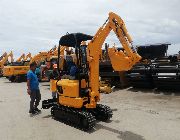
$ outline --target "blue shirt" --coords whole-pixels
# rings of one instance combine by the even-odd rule
[[[40,74],[41,70],[40,72],[40,68],[36,68],[35,73],[36,75]]]
[[[31,81],[30,82],[30,90],[38,90],[39,88],[39,82],[36,74],[31,70],[29,70],[27,74],[27,80]]]

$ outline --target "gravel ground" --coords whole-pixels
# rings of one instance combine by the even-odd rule
[[[26,83],[10,83],[6,78],[0,78],[0,110],[1,108],[0,117],[0,140],[58,140],[56,139],[66,140],[70,139],[77,140],[83,139],[90,140],[102,140],[114,140],[118,139],[123,140],[180,140],[180,93],[176,92],[159,92],[152,90],[141,90],[130,88],[116,91],[110,94],[101,94],[101,103],[107,105],[111,107],[113,111],[113,117],[110,122],[106,123],[102,122],[98,122],[93,131],[87,132],[82,131],[73,127],[69,126],[51,118],[50,110],[42,110],[41,114],[31,117],[28,112],[29,108],[29,103],[30,99],[26,92]],[[45,82],[40,84],[42,99],[47,99],[51,97],[51,94],[49,90],[49,83]]]

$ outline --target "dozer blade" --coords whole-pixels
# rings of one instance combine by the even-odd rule
[[[42,109],[48,109],[52,107],[57,105],[57,98],[53,99],[43,100],[42,103]]]

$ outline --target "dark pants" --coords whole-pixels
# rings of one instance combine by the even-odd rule
[[[30,111],[33,111],[36,107],[37,109],[37,105],[38,106],[41,99],[41,96],[39,88],[38,90],[32,90],[30,96],[31,100],[30,101]]]

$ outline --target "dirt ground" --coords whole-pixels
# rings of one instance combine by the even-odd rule
[[[160,92],[152,90],[141,90],[130,88],[116,91],[110,94],[101,94],[101,103],[107,105],[111,107],[113,111],[113,116],[110,122],[107,123],[103,122],[98,122],[93,131],[87,132],[80,130],[62,123],[56,120],[52,119],[50,114],[50,110],[42,110],[42,113],[33,117],[29,115],[28,111],[29,109],[29,103],[30,99],[26,92],[26,83],[10,83],[6,78],[0,78],[0,140],[61,140],[66,140],[70,139],[75,140],[84,140],[82,139],[91,140],[114,140],[118,139],[123,140],[180,140],[180,93],[176,92]],[[40,87],[42,96],[42,100],[50,98],[51,94],[49,90],[49,82],[40,83]]]

